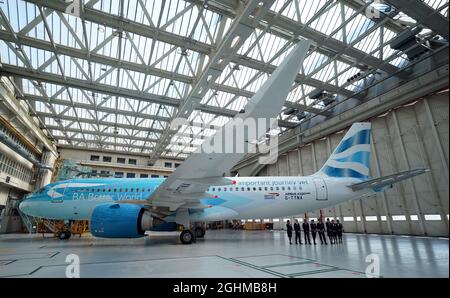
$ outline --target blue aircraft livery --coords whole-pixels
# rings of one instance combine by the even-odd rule
[[[29,215],[36,217],[69,221],[74,220],[89,220],[91,233],[96,237],[119,238],[129,238],[142,237],[147,230],[162,231],[169,229],[176,229],[179,224],[188,227],[193,223],[237,219],[287,217],[331,206],[361,197],[369,193],[378,192],[388,186],[386,181],[397,182],[424,172],[403,173],[394,178],[369,180],[370,156],[370,123],[356,123],[350,129],[322,169],[313,175],[305,177],[245,177],[211,178],[191,180],[187,179],[172,183],[170,187],[163,188],[168,179],[157,178],[143,179],[96,178],[88,179],[74,179],[50,184],[30,195],[20,204],[20,210]],[[186,237],[190,235],[186,233],[181,235],[183,243],[191,243]]]

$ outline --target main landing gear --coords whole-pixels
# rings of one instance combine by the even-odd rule
[[[191,230],[183,230],[180,235],[180,239],[183,245],[184,244],[193,244],[191,243],[195,242],[195,238],[196,238],[194,234]]]
[[[199,226],[195,227],[193,231],[191,230],[183,230],[180,235],[180,240],[182,243],[183,244],[191,244],[195,242],[197,238],[203,238],[205,235],[206,230],[202,227]]]
[[[196,227],[194,231],[195,233],[196,238],[202,238],[204,237],[206,232],[204,228],[199,226],[197,227]]]

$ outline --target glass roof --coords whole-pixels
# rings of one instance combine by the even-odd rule
[[[1,2],[0,35],[1,63],[21,79],[21,92],[45,124],[48,132],[59,144],[76,147],[142,153],[155,157],[185,158],[209,136],[246,106],[250,98],[261,86],[290,51],[296,39],[311,38],[315,43],[305,61],[296,83],[287,99],[286,109],[293,106],[306,111],[304,118],[280,113],[280,128],[270,133],[283,132],[326,108],[329,103],[309,97],[314,91],[323,90],[334,98],[348,98],[375,80],[374,74],[379,72],[388,77],[409,63],[406,55],[390,48],[390,43],[403,29],[423,24],[393,7],[371,0],[358,1],[310,0],[275,0],[266,16],[239,47],[226,54],[231,57],[218,78],[206,86],[207,91],[188,119],[190,123],[172,131],[169,124],[178,111],[179,106],[192,98],[192,91],[213,58],[222,41],[233,29],[233,22],[240,17],[233,6],[234,1],[216,1],[190,0],[79,0],[72,3],[82,3],[83,11],[60,1],[49,1],[44,4],[37,0],[6,0]],[[448,0],[413,0],[422,2],[448,18]],[[367,11],[380,12],[380,17],[372,18]],[[155,149],[161,142],[165,146],[160,153]],[[356,75],[357,80],[348,80]]]

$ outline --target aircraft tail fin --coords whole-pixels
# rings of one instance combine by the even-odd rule
[[[371,123],[354,123],[342,140],[323,167],[316,175],[329,177],[342,178],[350,178],[369,179],[370,160],[371,154],[371,148],[370,144],[371,140]]]

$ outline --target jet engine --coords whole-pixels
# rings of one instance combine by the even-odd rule
[[[92,213],[90,223],[90,231],[93,236],[105,238],[139,238],[144,236],[146,231],[152,229],[153,225],[153,217],[151,213],[140,205],[128,204],[106,203],[108,204],[101,204],[95,207]]]

